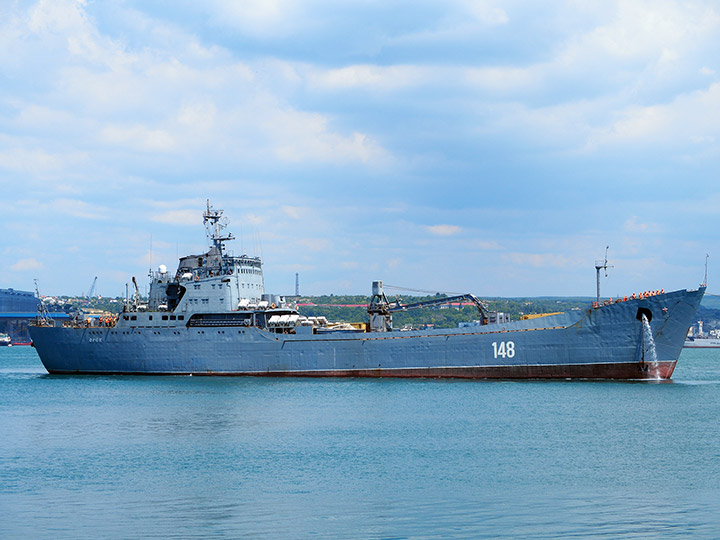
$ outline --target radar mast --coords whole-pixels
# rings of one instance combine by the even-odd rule
[[[609,268],[613,268],[613,266],[608,264],[607,256],[609,248],[609,246],[606,246],[605,258],[604,261],[600,260],[596,260],[595,265],[596,270],[597,288],[597,302],[600,303],[600,270],[603,269],[605,270],[605,277],[607,278],[608,275],[607,270]]]
[[[203,215],[203,219],[209,241],[216,249],[220,255],[224,255],[224,242],[235,239],[231,233],[227,233],[224,237],[222,231],[228,227],[227,219],[222,218],[223,210],[215,210],[210,204],[208,198],[207,203],[207,208]]]

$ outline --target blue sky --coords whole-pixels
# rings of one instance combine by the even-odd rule
[[[133,274],[143,283],[150,266],[175,266],[179,255],[202,252],[206,245],[201,215],[206,199],[226,211],[235,254],[263,255],[267,292],[293,294],[296,271],[304,294],[366,294],[373,279],[410,288],[477,293],[482,296],[594,295],[596,262],[609,244],[610,272],[602,285],[604,294],[615,296],[651,289],[693,288],[703,279],[705,253],[710,253],[709,291],[720,277],[718,234],[720,206],[720,8],[712,1],[566,1],[532,2],[480,0],[410,1],[178,0],[90,2],[69,0],[6,1],[0,7],[0,286],[31,290],[37,277],[43,294],[81,294],[98,275],[98,293],[119,296]]]

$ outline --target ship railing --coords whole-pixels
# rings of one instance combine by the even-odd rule
[[[192,271],[186,270],[178,273],[177,279],[184,282],[195,281],[212,277],[231,276],[234,272],[231,266],[226,266],[220,267],[218,266],[214,266],[210,267],[206,267],[194,269]]]
[[[63,322],[63,327],[82,328],[114,328],[117,324],[118,317],[114,316],[107,316],[103,317],[96,317],[76,318]]]
[[[627,296],[627,295],[621,298],[619,297],[613,300],[613,297],[608,298],[599,302],[595,300],[592,304],[592,308],[597,308],[610,305],[616,303],[626,302],[630,300],[634,300],[638,299],[642,300],[651,297],[664,294],[664,289],[660,289],[653,291],[646,291],[639,293],[632,293],[632,295]]]

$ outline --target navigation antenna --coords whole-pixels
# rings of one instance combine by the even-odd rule
[[[35,289],[36,296],[39,300],[37,316],[37,324],[40,326],[50,326],[54,325],[54,321],[50,316],[45,305],[40,296],[39,292],[38,279],[34,279]]]
[[[210,206],[208,198],[207,203],[207,208],[203,215],[204,224],[208,238],[217,249],[220,255],[224,255],[224,246],[223,242],[235,239],[230,232],[225,236],[221,235],[221,231],[227,228],[227,220],[222,218],[223,210],[215,210]]]
[[[706,254],[705,269],[704,281],[703,282],[701,285],[705,287],[707,286],[707,282],[708,264],[709,254]]]
[[[597,302],[600,303],[600,270],[603,269],[605,270],[605,276],[607,279],[608,275],[607,268],[613,268],[613,266],[607,264],[608,262],[607,257],[609,246],[606,246],[605,258],[604,261],[596,260],[595,265],[596,270],[597,286]]]

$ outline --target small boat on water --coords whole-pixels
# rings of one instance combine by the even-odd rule
[[[10,337],[9,335],[4,333],[0,333],[0,346],[12,346],[12,342]]]
[[[696,336],[692,337],[688,337],[685,341],[683,347],[686,348],[720,348],[720,339],[707,336]]]
[[[182,257],[174,274],[163,265],[151,272],[148,302],[142,305],[135,277],[135,292],[118,315],[92,320],[78,318],[61,324],[43,313],[29,329],[32,341],[47,371],[58,374],[231,375],[238,376],[510,378],[667,379],[671,376],[706,287],[690,290],[648,292],[625,299],[601,301],[582,309],[513,321],[490,311],[472,294],[443,299],[470,301],[478,307],[480,325],[445,329],[399,330],[392,327],[392,314],[418,306],[389,303],[381,281],[373,282],[367,322],[334,325],[321,318],[303,317],[295,305],[279,295],[265,293],[261,258],[229,255],[224,245],[234,237],[223,233],[222,211],[208,205],[203,215],[210,243],[208,252]]]

